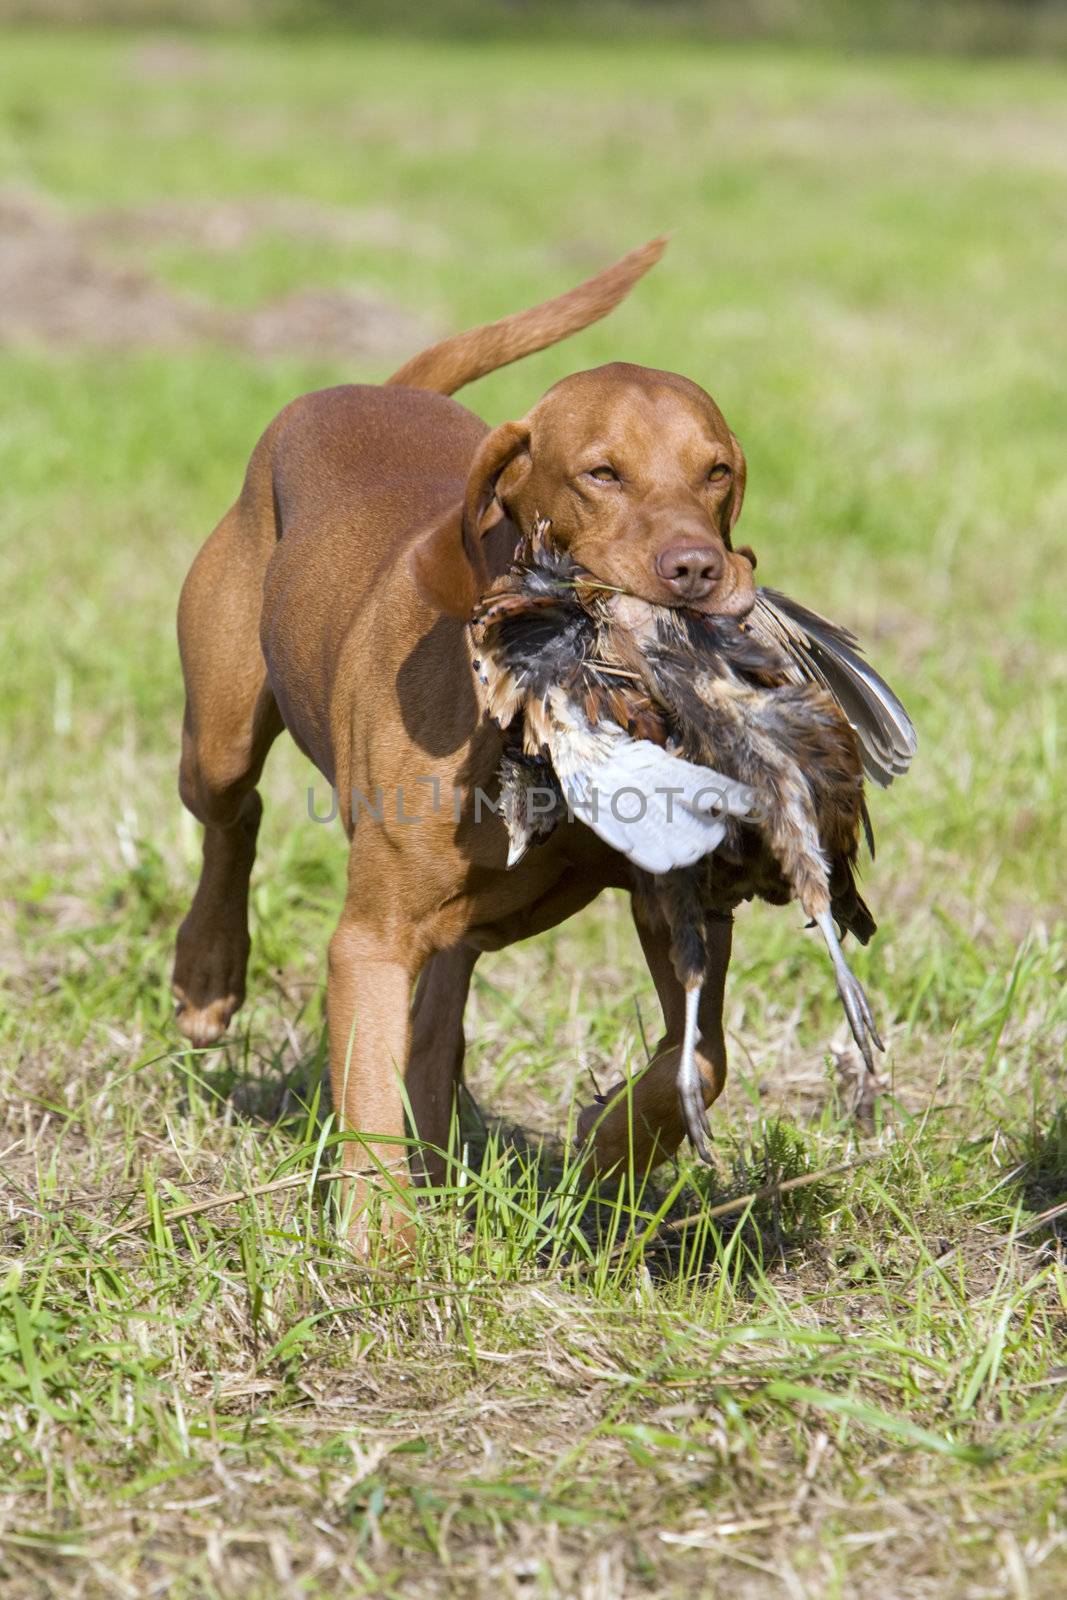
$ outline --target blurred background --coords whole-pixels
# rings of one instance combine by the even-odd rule
[[[1065,47],[1067,25],[1062,0],[438,0],[431,6],[412,0],[94,0],[0,0],[0,19],[19,22],[228,28],[345,29],[462,38],[551,36],[563,40],[583,34],[646,39],[653,33],[682,40],[766,40],[841,48],[1040,53]]]

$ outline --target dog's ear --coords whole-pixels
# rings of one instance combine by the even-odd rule
[[[481,549],[481,539],[506,516],[506,498],[517,490],[530,471],[530,430],[526,423],[508,422],[487,435],[474,458],[462,504],[453,507],[414,543],[408,560],[420,595],[443,614],[467,619],[488,585],[489,576]]]
[[[725,508],[727,540],[739,518],[744,497],[747,477],[747,466],[744,454],[739,442],[734,434],[730,432],[730,438],[733,460],[733,469],[731,483],[731,494]]]
[[[508,498],[518,490],[529,474],[532,465],[530,424],[523,422],[505,422],[488,435],[475,458],[468,481],[464,512],[466,525],[478,541],[506,516]]]

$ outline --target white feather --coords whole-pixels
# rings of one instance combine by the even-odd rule
[[[604,841],[652,874],[692,865],[716,849],[726,833],[725,817],[747,815],[755,799],[750,788],[712,769],[696,765],[646,740],[631,738],[615,724],[602,721],[594,728],[558,690],[550,693],[549,745],[552,762],[572,811]]]

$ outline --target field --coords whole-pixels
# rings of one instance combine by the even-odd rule
[[[0,552],[3,755],[0,1071],[0,1584],[6,1597],[522,1596],[1049,1597],[1067,1592],[1067,1287],[1057,1206],[1067,1199],[1063,598],[1067,73],[1041,64],[870,61],[755,48],[466,46],[18,32],[0,40]],[[567,1162],[567,1125],[595,1082],[641,1066],[659,1021],[624,903],[605,901],[554,935],[483,960],[471,1004],[469,1081],[456,1190],[423,1205],[416,1262],[358,1264],[334,1240],[328,1182],[334,1144],[321,1090],[324,949],[341,901],[343,838],[307,819],[308,767],[280,743],[267,771],[249,1000],[224,1047],[182,1050],[168,999],[172,936],[194,886],[199,837],[175,795],[180,683],[172,625],[177,590],[195,549],[236,493],[251,445],[277,409],[302,389],[385,374],[431,337],[544,299],[663,229],[674,233],[665,261],[608,322],[467,392],[490,422],[521,413],[563,373],[617,356],[685,371],[715,393],[750,458],[743,536],[760,554],[760,576],[854,626],[911,708],[921,737],[914,773],[873,804],[879,858],[865,879],[881,932],[857,962],[890,1043],[882,1095],[860,1093],[824,957],[794,908],[739,916],[728,1008],[731,1081],[714,1114],[716,1171],[683,1165],[593,1205]],[[756,1192],[762,1197],[711,1220],[707,1207]]]

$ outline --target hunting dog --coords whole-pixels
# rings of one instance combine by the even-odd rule
[[[327,1005],[332,1096],[342,1128],[354,1241],[367,1245],[369,1206],[382,1174],[392,1174],[381,1225],[402,1231],[410,1226],[404,1100],[420,1142],[420,1171],[439,1180],[464,1053],[463,1010],[477,956],[553,927],[609,887],[630,888],[629,864],[580,824],[562,827],[509,871],[504,823],[481,799],[494,791],[503,738],[480,709],[466,620],[489,583],[507,569],[521,531],[547,517],[556,540],[599,580],[654,603],[742,615],[753,603],[752,557],[730,544],[745,489],[745,456],[715,403],[697,384],[674,374],[616,362],[560,381],[523,418],[491,429],[450,396],[473,379],[566,337],[607,314],[663,253],[658,239],[556,300],[447,340],[412,359],[383,386],[347,385],[300,397],[278,415],[255,448],[240,495],[196,557],[181,594],[178,623],[186,696],[180,775],[180,798],[204,826],[202,877],[178,936],[173,982],[180,1029],[198,1047],[220,1038],[243,999],[248,952],[247,897],[262,806],[256,787],[270,746],[284,726],[335,791],[350,846],[345,904],[328,949]],[[675,1084],[685,1000],[670,960],[668,929],[637,902],[634,921],[662,1006],[665,1031],[650,1067],[579,1117],[591,1170],[610,1171],[629,1158],[644,1169],[672,1154],[686,1134]],[[714,926],[700,1010],[699,1066],[707,1105],[719,1095],[727,1072],[721,1012],[732,930],[727,920]]]

